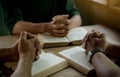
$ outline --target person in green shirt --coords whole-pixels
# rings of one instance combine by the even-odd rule
[[[5,23],[6,18],[5,15],[6,17],[5,13],[6,14],[4,9],[3,8],[2,4],[3,2],[4,1],[0,0],[0,36],[7,35],[11,34],[10,33],[8,28],[6,22]]]
[[[11,11],[9,12],[9,16],[13,16],[10,18],[14,21],[9,22],[9,24],[8,26],[10,27],[13,34],[17,34],[21,32],[22,31],[27,31],[33,33],[43,33],[47,32],[55,36],[64,36],[66,35],[68,30],[75,27],[79,27],[81,24],[82,23],[79,11],[77,9],[74,3],[74,0],[16,0],[10,1],[12,0],[6,0],[6,1],[8,8],[10,8],[11,5],[13,11]],[[62,19],[54,19],[57,18],[56,16],[60,17]],[[64,23],[60,21],[65,21]],[[10,6],[8,6],[9,4]],[[16,10],[18,11],[15,11]]]

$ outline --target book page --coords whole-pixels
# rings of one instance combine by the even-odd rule
[[[67,38],[71,41],[79,41],[77,40],[82,41],[85,36],[87,33],[87,32],[84,28],[80,27],[76,28],[74,28],[70,30],[67,36]]]
[[[46,53],[41,55],[39,60],[35,62],[34,62],[32,70],[32,73],[33,77],[45,77],[56,72],[61,70],[67,67],[68,65],[65,59],[63,59],[54,55],[49,53]]]
[[[68,45],[70,41],[65,37],[56,37],[49,34],[40,34],[37,36],[41,36],[39,37],[43,38],[44,46],[43,45],[44,48],[51,47],[65,46],[67,46]]]
[[[69,40],[65,37],[56,37],[49,34],[38,34],[44,39],[42,40],[46,43],[48,43],[61,42],[69,42]]]
[[[59,71],[69,66],[68,65],[68,64],[66,60],[55,55],[48,53],[43,53],[41,54],[39,59],[33,63],[32,72],[32,77],[45,77]],[[10,67],[14,67],[12,68],[15,69],[15,65],[14,63],[7,63],[6,66]],[[14,66],[12,66],[13,64]]]
[[[63,51],[59,53],[59,54],[65,58],[66,59],[67,59],[70,65],[81,72],[87,75],[89,72],[89,71],[93,70],[93,66],[88,62],[87,57],[85,54],[85,50],[83,48],[76,46],[78,47],[74,47]]]

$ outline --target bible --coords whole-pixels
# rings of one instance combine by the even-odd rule
[[[76,47],[74,47],[60,52],[59,51],[59,55],[67,60],[70,65],[70,66],[83,73],[86,75],[88,75],[92,73],[93,73],[94,69],[92,65],[91,65],[87,59],[87,57],[85,53],[85,49],[82,48],[78,46]]]
[[[54,47],[57,46],[55,47],[60,46],[66,46],[70,44],[70,43],[74,45],[76,45],[81,44],[83,39],[87,33],[87,31],[82,27],[76,27],[78,28],[74,28],[68,31],[68,34],[64,37],[56,37],[49,34],[38,34],[43,38],[44,46],[45,47]]]
[[[41,55],[40,53],[40,58],[36,61],[33,63],[32,72],[32,77],[45,77],[52,74],[57,72],[69,66],[68,65],[68,64],[66,60],[57,56],[53,54],[47,53],[42,53]],[[17,63],[18,62],[11,62],[4,64],[8,67],[12,67],[13,70],[15,70]]]
[[[44,43],[44,47],[43,45],[44,48],[51,47],[68,46],[66,45],[69,45],[71,42],[74,46],[75,45],[81,44],[83,39],[87,33],[87,31],[82,27],[76,27],[78,28],[74,28],[67,32],[69,33],[64,37],[56,37],[49,34],[39,34],[35,36],[40,40],[42,39]],[[6,48],[10,47],[18,40],[19,36],[3,36],[1,37],[0,38],[0,48]]]

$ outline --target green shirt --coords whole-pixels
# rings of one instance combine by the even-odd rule
[[[5,35],[9,35],[10,33],[7,26],[6,19],[6,13],[3,7],[3,2],[4,1],[0,0],[0,36]]]
[[[7,4],[8,3],[8,5],[7,6],[9,7],[7,8],[13,9],[11,10],[13,11],[9,10],[9,19],[12,20],[8,25],[11,30],[12,30],[13,26],[16,22],[21,20],[33,22],[37,23],[44,22],[50,22],[53,16],[54,17],[56,15],[69,14],[71,18],[74,15],[79,15],[79,12],[76,7],[74,3],[74,0],[12,0],[14,1],[8,0]],[[10,4],[12,5],[8,6]],[[17,8],[17,9],[15,8],[16,6]],[[10,17],[11,16],[13,17]]]

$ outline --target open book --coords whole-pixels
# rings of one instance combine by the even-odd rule
[[[43,39],[44,43],[44,47],[49,47],[62,46],[66,46],[70,44],[68,43],[76,44],[74,45],[81,44],[83,39],[87,33],[87,31],[82,27],[76,27],[78,28],[74,28],[69,31],[66,37],[55,37],[49,34],[39,34]]]
[[[86,75],[91,74],[92,73],[94,68],[93,67],[88,61],[87,59],[87,55],[86,57],[84,50],[85,51],[84,49],[78,46],[76,47],[75,47],[65,50],[61,52],[59,52],[59,55],[66,59],[70,65],[71,66],[81,72],[85,74]]]
[[[45,77],[49,75],[57,72],[69,66],[68,65],[68,64],[66,60],[64,59],[49,53],[43,53],[40,55],[40,59],[36,61],[33,63],[32,72],[32,77]],[[13,62],[9,63],[4,64],[8,67],[12,67],[13,69],[14,70],[15,70],[17,63],[11,63]]]
[[[36,37],[41,40],[43,37],[44,47],[44,48],[47,47],[51,47],[62,46],[66,46],[70,44],[70,43],[75,44],[81,44],[83,39],[87,32],[83,27],[77,27],[79,28],[74,28],[69,31],[66,37],[55,37],[49,34],[38,34]],[[1,37],[0,38],[0,48],[6,48],[10,47],[18,40],[19,36],[3,36]]]

